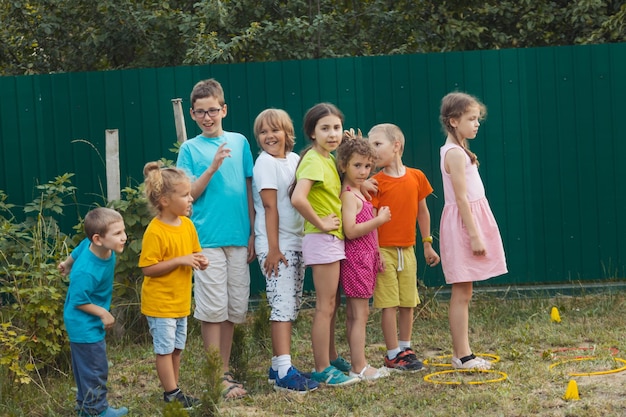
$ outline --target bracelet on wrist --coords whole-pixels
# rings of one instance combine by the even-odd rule
[[[422,243],[426,243],[427,242],[432,244],[433,242],[433,238],[432,236],[428,236],[423,238],[422,239]]]

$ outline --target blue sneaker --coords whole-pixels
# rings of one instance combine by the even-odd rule
[[[128,414],[128,409],[125,407],[115,408],[109,407],[98,414],[89,414],[88,412],[81,410],[78,411],[78,417],[93,417],[97,416],[104,417],[120,417]]]
[[[314,391],[319,387],[319,383],[313,380],[304,377],[297,369],[291,366],[284,378],[275,378],[274,390],[279,391],[293,391],[301,394],[305,394],[309,391]]]
[[[272,385],[274,385],[276,381],[277,378],[278,380],[278,371],[274,370],[270,365],[268,377],[268,383]]]
[[[315,372],[315,371],[311,373],[311,379],[320,383],[324,383],[329,386],[334,387],[345,386],[354,384],[359,382],[361,379],[347,376],[338,369],[331,365],[325,369],[321,372]]]
[[[334,360],[330,361],[330,364],[339,370],[345,373],[349,372],[351,370],[351,366],[350,362],[349,362],[340,355]]]

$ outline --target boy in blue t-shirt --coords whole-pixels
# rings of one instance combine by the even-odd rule
[[[196,83],[191,94],[191,116],[201,130],[201,134],[183,143],[179,151],[177,166],[187,172],[192,180],[192,195],[194,199],[194,206],[191,218],[196,227],[203,253],[209,261],[208,269],[194,271],[195,281],[194,295],[196,306],[193,316],[201,321],[201,331],[205,350],[212,346],[218,349],[223,363],[223,396],[227,399],[241,398],[247,394],[242,384],[234,380],[229,370],[229,364],[235,323],[245,323],[249,296],[250,277],[248,264],[255,258],[253,225],[254,221],[254,207],[252,201],[253,160],[249,143],[242,134],[223,131],[222,121],[228,113],[222,86],[213,78]]]
[[[110,407],[106,398],[107,394],[108,364],[105,339],[106,330],[113,326],[115,319],[109,311],[111,303],[116,258],[115,254],[123,251],[127,237],[122,216],[112,208],[96,208],[85,215],[84,225],[87,236],[64,262],[60,262],[59,269],[66,274],[71,268],[69,285],[64,308],[64,322],[70,341],[72,368],[77,387],[76,410],[79,416],[93,416],[116,417],[126,415],[128,411],[127,407],[114,408]]]

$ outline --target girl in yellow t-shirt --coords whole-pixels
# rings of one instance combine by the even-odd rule
[[[144,276],[141,293],[141,311],[147,318],[156,356],[156,370],[164,391],[164,402],[179,401],[186,410],[200,403],[197,399],[184,394],[178,387],[178,381],[182,352],[185,346],[187,333],[187,317],[191,311],[192,279],[193,268],[203,270],[208,266],[208,261],[202,253],[196,229],[188,216],[192,206],[191,183],[184,171],[176,168],[162,168],[160,162],[148,162],[144,168],[146,198],[157,214],[149,224],[144,234],[139,264]]]

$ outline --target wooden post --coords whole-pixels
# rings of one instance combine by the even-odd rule
[[[109,202],[121,199],[120,180],[119,155],[119,135],[117,129],[106,129],[106,167],[107,189],[107,200]]]
[[[177,136],[177,140],[179,144],[187,140],[187,135],[186,133],[184,116],[182,106],[182,99],[178,98],[176,99],[172,99],[173,108],[174,114],[175,124]]]

